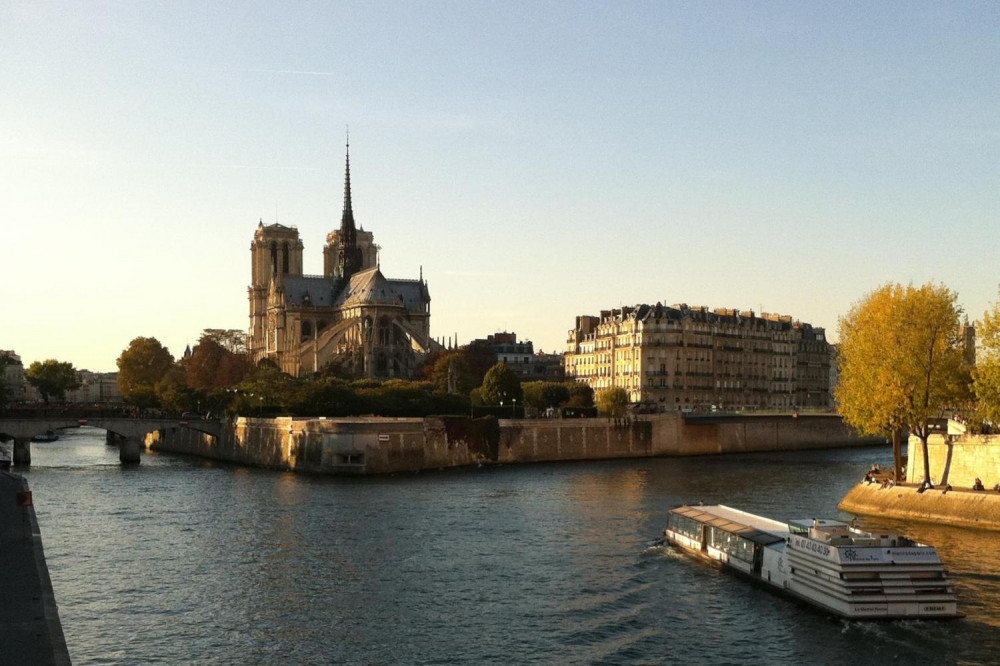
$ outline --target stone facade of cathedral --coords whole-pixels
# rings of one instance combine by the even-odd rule
[[[348,153],[345,180],[344,205],[340,229],[329,233],[323,250],[324,274],[320,277],[303,275],[303,245],[296,228],[259,223],[251,246],[252,273],[249,291],[250,310],[249,353],[255,363],[269,358],[283,371],[294,376],[319,372],[332,363],[356,378],[411,378],[421,357],[441,346],[430,338],[430,295],[422,276],[416,280],[386,279],[378,266],[378,248],[371,233],[356,228],[352,206]]]

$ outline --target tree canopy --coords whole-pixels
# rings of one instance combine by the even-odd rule
[[[616,418],[620,418],[626,415],[629,402],[629,397],[628,393],[624,388],[618,387],[612,387],[598,391],[596,395],[596,403],[599,413],[606,416]]]
[[[232,334],[243,334],[238,331],[222,331],[214,329],[206,329],[189,357],[184,360],[187,384],[190,388],[205,390],[218,390],[238,384],[246,375],[248,367],[246,351],[240,347],[239,343],[233,341],[243,339]]]
[[[468,395],[470,391],[480,385],[482,381],[482,376],[477,376],[469,356],[463,349],[457,349],[439,353],[429,368],[429,378],[439,390],[460,395]]]
[[[155,400],[155,387],[167,374],[174,362],[172,355],[156,338],[136,337],[116,360],[119,369],[118,380],[119,391],[124,399],[135,404],[149,407],[150,395]]]
[[[974,390],[978,403],[979,416],[990,424],[994,432],[1000,424],[1000,299],[991,308],[984,313],[982,320],[977,326],[978,355],[974,372]]]
[[[540,410],[562,406],[570,401],[570,384],[563,382],[534,381],[522,384],[525,405]]]
[[[80,387],[80,382],[76,370],[70,362],[60,362],[54,359],[49,359],[42,362],[34,361],[25,372],[26,380],[39,391],[46,404],[51,396],[63,401],[66,392]]]
[[[238,355],[247,353],[246,336],[246,332],[239,329],[212,329],[204,329],[200,339],[199,344],[207,339],[214,342],[230,353]]]
[[[945,286],[929,283],[919,287],[888,284],[874,291],[858,302],[840,320],[840,377],[836,392],[838,410],[846,422],[862,433],[891,435],[893,439],[895,466],[898,475],[901,460],[899,436],[904,427],[921,439],[924,450],[924,476],[927,481],[930,477],[926,445],[930,433],[929,422],[966,397],[968,384],[968,369],[964,362],[959,320],[962,310],[956,305],[957,295]]]
[[[565,406],[576,408],[585,408],[594,406],[594,391],[588,384],[581,382],[575,382],[570,385],[569,390],[570,395],[569,400]]]
[[[467,396],[471,390],[481,385],[487,372],[496,362],[496,352],[492,345],[485,341],[477,340],[463,347],[436,352],[428,357],[418,370],[418,376],[435,383],[439,390]]]
[[[483,402],[488,405],[497,405],[502,402],[509,403],[515,401],[523,403],[523,393],[519,377],[515,372],[508,367],[506,363],[498,363],[488,370],[483,379],[483,383],[480,389],[480,395]]]

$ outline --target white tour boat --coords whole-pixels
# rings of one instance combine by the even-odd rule
[[[913,618],[942,619],[962,617],[956,607],[956,597],[935,548],[897,535],[868,533],[842,522],[830,520],[794,520],[784,523],[721,505],[707,506],[680,506],[671,510],[664,535],[667,542],[693,554],[719,562],[734,570],[839,616],[852,619],[884,619]]]

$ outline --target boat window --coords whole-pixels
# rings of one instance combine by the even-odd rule
[[[857,572],[852,571],[848,572],[841,572],[840,577],[845,580],[878,580],[880,576],[878,572],[867,572],[861,571]]]
[[[690,538],[695,539],[700,541],[702,524],[690,518],[674,513],[670,513],[668,520],[668,528],[673,531],[684,535]]]
[[[714,527],[709,527],[709,541],[710,545],[730,555],[731,556],[749,563],[753,563],[753,553],[754,545],[752,541],[738,536]]]

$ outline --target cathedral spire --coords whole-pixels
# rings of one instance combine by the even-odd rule
[[[353,213],[351,195],[349,143],[349,131],[348,129],[346,148],[346,163],[345,174],[344,197],[344,204],[342,218],[341,231],[343,235],[349,234],[353,237],[356,232],[356,228]]]
[[[362,269],[363,259],[361,248],[357,244],[357,232],[352,208],[350,178],[349,143],[349,130],[347,140],[344,197],[344,205],[341,226],[339,234],[341,247],[338,259],[339,267],[339,274],[346,279],[350,279],[352,275]]]

